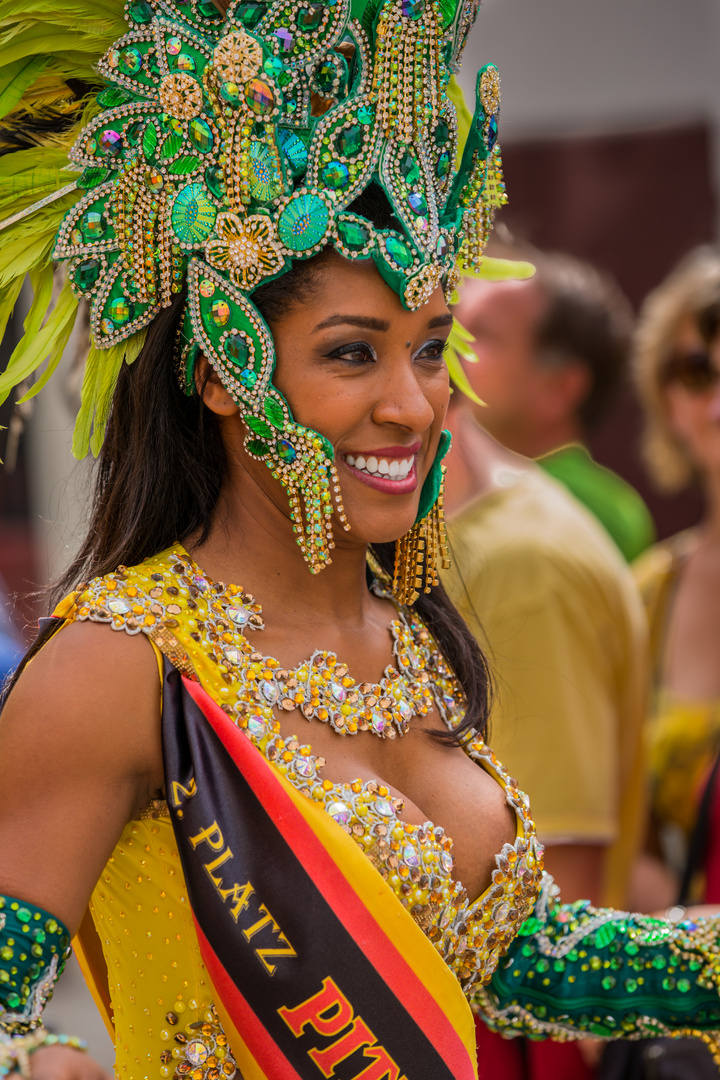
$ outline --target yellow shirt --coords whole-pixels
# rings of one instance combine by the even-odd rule
[[[450,524],[453,567],[445,579],[448,590],[488,655],[497,688],[491,724],[493,744],[506,766],[533,795],[533,810],[539,836],[546,843],[596,843],[610,846],[605,871],[604,903],[622,907],[630,865],[641,839],[644,804],[644,771],[642,733],[647,677],[647,645],[642,607],[629,571],[619,554],[591,516],[554,481],[533,468],[506,487],[467,505]]]

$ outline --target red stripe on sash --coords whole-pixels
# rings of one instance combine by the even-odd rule
[[[206,717],[247,782],[265,806],[286,843],[301,859],[314,884],[406,1010],[422,1030],[432,1032],[432,1041],[457,1080],[474,1080],[476,1073],[462,1040],[439,1005],[375,919],[279,782],[277,773],[263,755],[235,725],[199,684],[182,676],[185,688]]]
[[[270,1080],[282,1074],[283,1080],[302,1080],[255,1013],[228,973],[203,932],[196,917],[195,925],[202,956],[213,984],[219,992],[226,1010],[231,1018],[238,1017],[242,1022],[242,1039],[258,1065]]]

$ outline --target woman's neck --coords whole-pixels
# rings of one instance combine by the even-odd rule
[[[269,621],[281,615],[283,623],[301,625],[309,620],[317,624],[359,625],[365,620],[370,599],[366,583],[366,548],[346,537],[337,518],[333,519],[336,547],[331,553],[333,562],[318,574],[312,574],[296,541],[284,492],[279,486],[269,494],[246,470],[234,475],[222,490],[209,535],[201,545],[196,534],[184,542],[191,555],[212,579],[237,584],[257,596]]]

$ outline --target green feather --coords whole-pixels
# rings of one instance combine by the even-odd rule
[[[94,456],[98,455],[103,441],[112,398],[123,361],[129,365],[136,359],[144,344],[147,332],[144,328],[132,337],[118,345],[102,351],[96,382],[95,416],[93,423],[93,431],[89,446]]]
[[[46,66],[48,58],[34,57],[29,59],[17,61],[13,64],[9,64],[0,71],[0,118],[4,117],[18,105],[27,89],[34,83]]]
[[[450,377],[455,386],[472,401],[481,405],[485,404],[473,391],[463,367],[463,361],[471,363],[477,362],[477,358],[473,350],[467,346],[474,341],[473,336],[460,324],[458,320],[454,319],[445,350],[445,359]]]
[[[526,280],[532,278],[536,272],[535,266],[527,261],[523,261],[483,256],[481,267],[477,274],[470,271],[463,271],[463,277],[478,278],[482,280],[496,282],[511,280]]]
[[[447,96],[455,105],[458,128],[458,144],[455,164],[459,165],[472,122],[472,114],[469,108],[463,91],[459,84],[455,75],[450,78],[447,88]]]
[[[18,277],[4,286],[0,287],[0,341],[3,337],[10,317],[12,313],[20,293],[24,281],[23,277]]]
[[[77,311],[78,302],[73,295],[68,283],[65,283],[53,310],[44,326],[30,340],[26,333],[14,350],[6,370],[0,377],[0,404],[8,397],[14,387],[21,383],[41,365],[55,347],[58,337],[67,330],[68,325],[72,328]],[[32,308],[28,321],[36,319],[38,313],[33,313]]]
[[[74,429],[72,443],[72,454],[79,459],[84,458],[88,452],[93,419],[95,410],[96,390],[96,383],[99,368],[105,358],[108,350],[101,352],[91,345],[86,362],[81,392],[81,403]]]

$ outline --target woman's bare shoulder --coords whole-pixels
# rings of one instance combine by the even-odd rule
[[[147,764],[149,752],[153,757],[159,747],[160,681],[157,659],[150,644],[142,634],[132,636],[114,631],[109,626],[88,622],[72,622],[60,629],[28,663],[9,695],[0,718],[0,744],[22,728],[25,745],[40,741],[46,746],[55,744],[58,749],[73,745],[82,757],[86,748],[103,755],[119,757],[132,770],[134,762]]]

